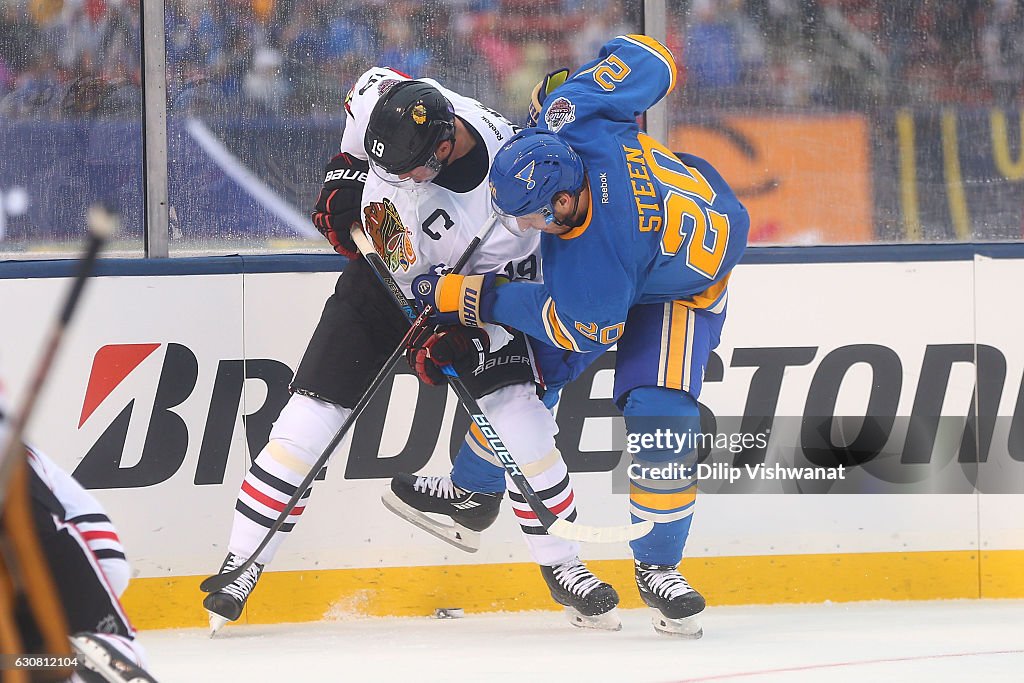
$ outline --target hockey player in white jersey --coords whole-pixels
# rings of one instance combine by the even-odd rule
[[[345,102],[347,117],[340,152],[329,162],[312,221],[338,251],[351,259],[338,281],[291,383],[292,396],[273,427],[268,444],[255,458],[240,488],[223,572],[241,566],[261,542],[271,525],[408,329],[408,322],[352,244],[348,229],[358,221],[409,298],[412,280],[436,263],[454,263],[491,212],[487,175],[493,155],[517,130],[496,112],[428,80],[412,80],[394,70],[374,67],[357,79]],[[408,349],[411,365],[424,358],[453,365],[550,509],[571,522],[576,513],[566,466],[555,445],[556,422],[538,397],[536,369],[526,336],[493,326],[484,329],[454,328],[425,332]],[[491,492],[465,490],[449,477],[396,476],[384,497],[387,507],[401,516],[467,551],[478,548],[478,534],[497,517],[504,485]],[[618,628],[617,593],[578,561],[578,544],[547,535],[537,521],[518,514],[529,507],[513,500],[529,548],[555,600],[568,608],[572,624],[602,628]],[[466,267],[466,272],[503,272],[513,279],[539,277],[536,236],[523,237],[497,229],[478,248]],[[213,634],[227,621],[238,619],[263,570],[306,507],[304,498],[248,570],[230,585],[204,598]],[[462,449],[478,461],[495,460],[481,434],[469,432]],[[441,525],[423,513],[443,514],[453,524]]]

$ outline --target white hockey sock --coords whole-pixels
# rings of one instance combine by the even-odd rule
[[[576,517],[574,496],[566,465],[555,445],[556,424],[553,416],[537,396],[533,385],[521,384],[503,388],[481,399],[481,407],[522,470],[531,485],[549,508],[558,516],[573,521]],[[538,564],[553,565],[573,559],[579,554],[579,543],[548,535],[512,481],[506,477],[510,501],[531,556]]]
[[[228,548],[232,553],[248,558],[260,543],[301,482],[350,413],[349,409],[299,394],[293,394],[273,426],[268,443],[254,460],[242,483],[236,504],[233,524]],[[280,545],[304,511],[311,487],[289,515],[279,531],[257,558],[257,562],[265,564],[271,561]]]

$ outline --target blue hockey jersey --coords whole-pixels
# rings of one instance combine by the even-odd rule
[[[586,223],[564,235],[542,235],[543,284],[513,283],[499,287],[485,304],[485,319],[503,323],[567,350],[594,351],[609,347],[622,335],[627,313],[633,305],[681,300],[691,307],[724,310],[728,275],[745,250],[749,225],[748,214],[724,179],[707,161],[688,154],[677,155],[639,129],[635,118],[671,92],[677,80],[676,67],[670,51],[654,39],[640,35],[618,36],[603,47],[598,58],[582,67],[547,98],[539,125],[560,135],[581,156],[590,186],[590,204]]]

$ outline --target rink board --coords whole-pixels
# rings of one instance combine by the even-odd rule
[[[156,264],[110,262],[91,285],[29,431],[35,444],[93,488],[117,525],[138,577],[126,599],[140,626],[160,627],[201,623],[196,585],[223,557],[235,497],[252,449],[261,445],[336,276],[334,263],[317,257],[283,259],[226,257]],[[828,262],[802,263],[794,250],[762,250],[734,273],[719,377],[708,377],[701,400],[718,415],[743,415],[762,360],[782,352],[801,359],[786,367],[777,389],[776,416],[802,416],[810,387],[838,349],[871,348],[898,358],[902,376],[898,415],[910,414],[918,398],[926,355],[978,344],[1003,361],[986,382],[1006,423],[1017,411],[1024,366],[1024,327],[1009,293],[1024,291],[1024,253],[964,247],[893,260],[870,260],[851,249]],[[1024,496],[939,490],[931,493],[842,495],[702,494],[686,553],[685,572],[713,604],[838,600],[1024,596]],[[258,622],[315,619],[328,614],[422,614],[450,603],[472,610],[551,608],[549,600],[508,513],[484,534],[483,548],[475,555],[461,553],[392,516],[378,502],[390,473],[406,469],[439,474],[448,470],[456,403],[452,393],[422,391],[406,373],[385,389],[385,401],[356,426],[357,454],[342,446],[313,494],[314,501],[261,584],[247,617]],[[0,263],[0,365],[16,403],[67,282],[55,265]],[[610,448],[610,370],[601,370],[567,410],[586,417],[575,443],[561,449],[585,465]],[[573,476],[582,523],[619,525],[626,520],[627,496],[612,493],[608,471],[582,471]],[[940,404],[944,415],[965,414],[975,403],[976,365],[958,361],[949,368]],[[629,587],[628,547],[593,545],[582,552],[622,588],[624,604],[639,604]],[[837,399],[837,411],[863,411],[874,379],[863,363],[849,367]],[[999,423],[991,451],[1008,480],[1021,481],[1024,463],[1007,453],[1005,425]]]

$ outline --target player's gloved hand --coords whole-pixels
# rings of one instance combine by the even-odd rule
[[[526,127],[531,128],[536,126],[539,120],[540,114],[548,95],[565,82],[570,74],[569,69],[563,68],[547,74],[534,88],[531,94],[531,100]]]
[[[435,331],[425,328],[408,343],[406,357],[409,365],[420,380],[429,385],[441,385],[447,381],[443,368],[450,365],[458,375],[471,374],[482,365],[489,347],[489,337],[483,329],[458,326],[439,328]]]
[[[349,234],[352,223],[359,222],[363,188],[365,184],[369,168],[368,163],[343,152],[332,158],[324,168],[325,179],[311,216],[314,226],[330,243],[336,252],[353,259],[359,257],[358,251]]]
[[[471,327],[479,327],[489,321],[480,316],[488,297],[492,295],[495,287],[508,282],[508,278],[491,273],[484,275],[462,275],[452,274],[438,275],[436,267],[432,273],[418,276],[414,279],[412,288],[415,298],[421,307],[428,305],[434,307],[435,313],[432,318],[436,323],[446,325],[459,324]]]

